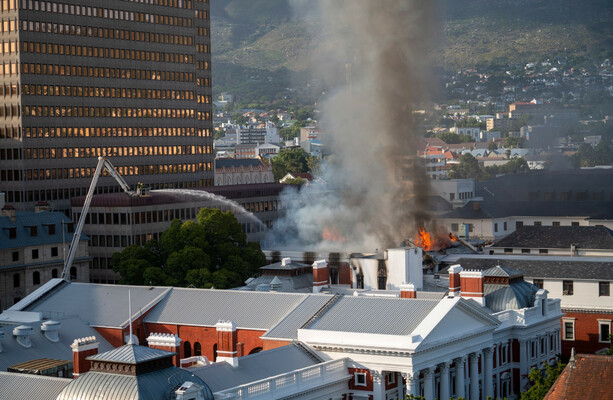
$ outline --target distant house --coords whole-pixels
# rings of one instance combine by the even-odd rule
[[[289,180],[293,180],[299,178],[305,180],[307,185],[311,183],[310,182],[314,180],[314,179],[313,175],[309,172],[306,172],[302,173],[288,173],[278,182],[281,183],[285,183]]]

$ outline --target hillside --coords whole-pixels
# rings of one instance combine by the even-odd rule
[[[440,0],[443,39],[439,47],[433,50],[443,69],[453,69],[487,65],[521,64],[542,59],[563,56],[575,61],[613,58],[613,7],[608,0]],[[213,0],[211,4],[212,44],[214,67],[214,83],[219,89],[231,87],[237,78],[246,75],[259,79],[272,75],[277,82],[276,71],[281,71],[287,77],[287,72],[299,72],[306,69],[309,51],[324,51],[325,41],[320,37],[312,37],[310,32],[318,32],[316,21],[306,20],[299,16],[294,16],[288,0]]]

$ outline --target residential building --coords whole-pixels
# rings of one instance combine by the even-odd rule
[[[455,126],[451,128],[450,129],[451,132],[460,135],[464,135],[471,136],[474,140],[476,142],[481,141],[481,137],[480,128],[478,127],[455,127]]]
[[[544,398],[544,400],[575,400],[590,399],[613,400],[613,392],[608,384],[613,376],[613,356],[609,355],[573,354],[563,371]]]
[[[52,278],[60,278],[64,267],[64,259],[74,234],[74,225],[65,214],[57,212],[50,212],[47,204],[39,204],[35,212],[18,212],[11,206],[4,206],[1,211],[0,226],[0,310],[8,308],[39,288]],[[82,234],[73,263],[65,278],[82,282],[89,282],[89,267],[91,260],[88,253],[88,238]]]
[[[215,186],[223,186],[232,185],[270,183],[274,181],[272,170],[272,165],[265,163],[260,158],[245,159],[221,158],[215,160]]]
[[[441,197],[453,205],[455,208],[463,206],[467,201],[475,197],[475,179],[452,179],[444,180],[442,179],[433,181],[431,185],[435,194]]]
[[[261,240],[266,229],[272,226],[281,211],[279,195],[285,185],[273,183],[252,184],[212,187],[205,190],[174,190],[152,191],[149,196],[131,197],[124,193],[114,193],[95,195],[92,199],[83,230],[89,238],[89,255],[93,257],[90,275],[90,282],[117,283],[120,275],[112,270],[110,262],[113,254],[131,245],[143,245],[150,239],[159,239],[162,233],[169,228],[173,219],[194,220],[199,210],[204,207],[216,208],[234,213],[250,241]],[[78,222],[85,197],[71,199],[73,218]]]
[[[2,72],[3,103],[0,127],[0,191],[6,191],[8,201],[21,211],[32,208],[37,201],[48,201],[52,208],[68,211],[70,198],[86,194],[99,156],[112,157],[119,172],[131,184],[141,182],[153,188],[199,188],[213,185],[211,73],[209,0],[145,1],[119,1],[107,4],[95,4],[78,0],[68,0],[60,3],[37,0],[12,0],[2,3],[1,15],[5,27],[2,31],[4,68]],[[121,190],[111,176],[101,177],[98,193],[115,192]]]

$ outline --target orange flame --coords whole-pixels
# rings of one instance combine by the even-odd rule
[[[428,251],[432,250],[432,247],[433,243],[431,235],[426,231],[424,227],[419,227],[418,232],[414,240],[416,245],[426,251]]]
[[[453,241],[457,241],[458,239],[453,233],[449,233],[449,235],[448,235],[451,240]]]
[[[345,242],[346,239],[342,236],[336,227],[332,226],[331,228],[325,227],[325,228],[322,234],[322,238],[327,241],[340,242]]]

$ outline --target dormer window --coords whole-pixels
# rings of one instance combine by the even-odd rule
[[[37,226],[30,226],[29,228],[30,232],[30,236],[32,237],[36,237],[37,235]]]
[[[46,225],[48,229],[48,234],[51,235],[55,235],[56,231],[56,225],[54,224],[46,224]]]
[[[9,235],[9,239],[16,239],[17,235],[17,231],[16,227],[12,227],[8,228]]]

